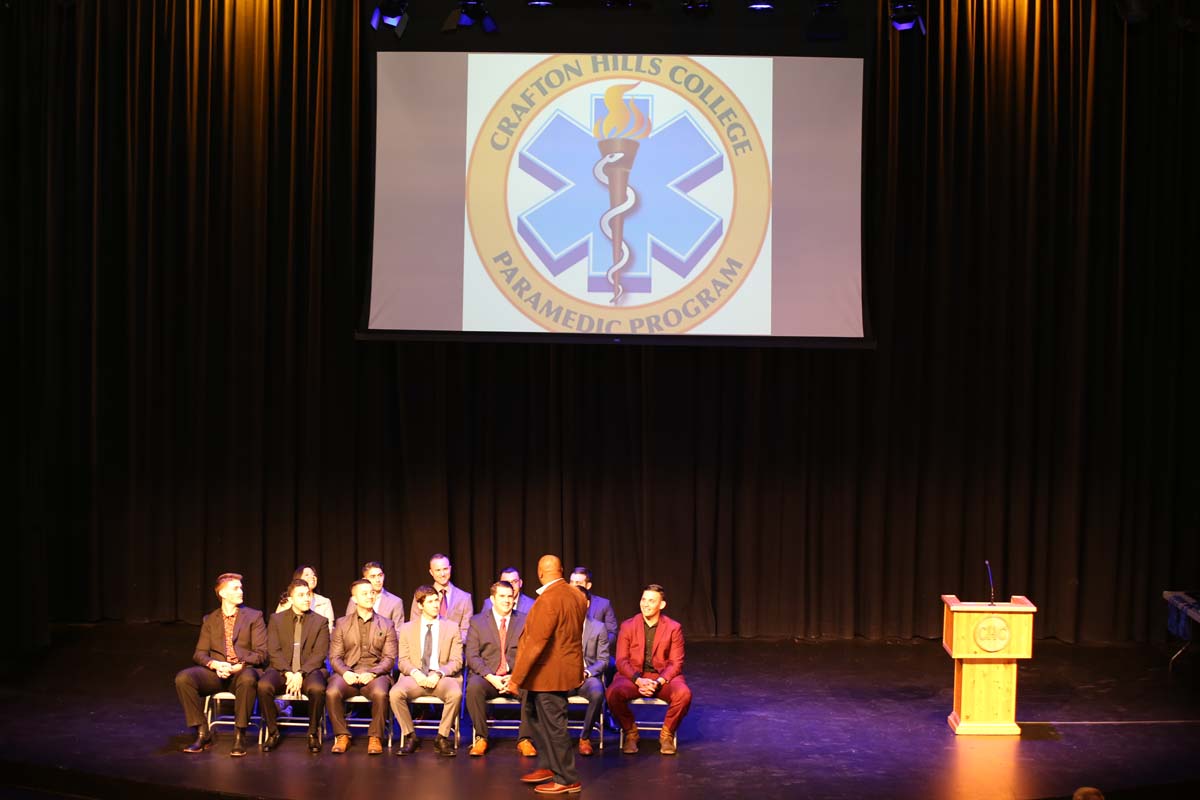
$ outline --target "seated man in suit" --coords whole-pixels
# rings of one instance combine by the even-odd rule
[[[638,748],[638,730],[627,702],[638,697],[657,697],[669,703],[660,738],[660,751],[664,756],[676,753],[675,733],[691,705],[691,693],[682,675],[684,656],[684,637],[679,623],[661,613],[666,606],[665,591],[661,585],[649,584],[643,591],[640,603],[641,614],[627,620],[620,627],[617,644],[617,675],[607,693],[607,701],[611,712],[625,733],[623,753],[636,753]]]
[[[523,615],[528,613],[534,603],[533,599],[521,593],[523,583],[519,571],[514,567],[505,567],[499,575],[499,581],[510,583],[517,598],[515,606],[515,610]],[[492,600],[490,596],[484,602],[480,614],[486,613],[492,609]]]
[[[310,752],[320,753],[319,726],[324,724],[324,713],[326,682],[325,659],[329,653],[330,637],[325,617],[311,610],[312,595],[309,582],[297,578],[289,587],[289,608],[272,616],[267,628],[267,641],[270,665],[258,682],[259,705],[268,731],[262,750],[267,753],[278,747],[281,738],[277,723],[276,697],[283,689],[287,695],[304,694],[309,700],[308,748]]]
[[[584,697],[589,701],[583,721],[583,727],[579,741],[578,750],[581,756],[592,756],[593,749],[590,739],[594,724],[605,692],[602,677],[609,663],[608,638],[606,629],[600,621],[588,617],[584,619],[583,638],[584,681],[572,694]],[[591,604],[591,592],[583,587],[577,587]]]
[[[330,664],[335,674],[329,679],[326,694],[328,711],[335,738],[332,753],[345,753],[351,741],[345,715],[345,698],[360,695],[369,698],[372,709],[372,719],[368,733],[368,755],[383,753],[382,741],[385,731],[388,690],[391,686],[391,672],[397,658],[397,635],[392,620],[374,611],[375,592],[369,579],[361,579],[351,584],[351,595],[355,602],[355,613],[340,618],[335,625],[330,648]]]
[[[449,738],[458,715],[462,694],[460,672],[463,665],[462,640],[454,623],[438,617],[442,599],[433,586],[423,585],[416,590],[414,603],[419,612],[400,630],[398,664],[400,676],[390,693],[391,707],[405,741],[396,751],[396,756],[413,754],[419,745],[408,704],[409,699],[424,696],[435,696],[443,702],[443,708],[434,750],[441,756],[455,756],[455,751]]]
[[[487,701],[505,695],[515,699],[515,695],[508,695],[507,689],[511,668],[516,659],[518,639],[526,616],[514,609],[515,588],[509,582],[502,580],[493,584],[483,612],[471,618],[465,650],[466,663],[470,670],[466,692],[467,711],[471,718],[476,737],[469,752],[470,756],[483,756],[488,748]],[[537,751],[530,740],[523,715],[519,732],[518,750],[522,755],[535,756]]]
[[[402,599],[384,588],[385,574],[382,564],[377,561],[368,561],[363,565],[361,574],[363,579],[367,580],[370,584],[374,593],[372,608],[375,613],[391,620],[395,629],[398,633],[405,620]],[[356,599],[352,596],[349,601],[346,610],[346,616],[351,616],[356,610]]]
[[[441,617],[454,623],[460,632],[460,641],[465,643],[470,620],[473,613],[473,602],[471,594],[450,583],[452,568],[449,558],[443,554],[437,553],[430,557],[429,573],[433,579],[432,587],[439,597],[440,602],[439,609]],[[420,615],[419,603],[414,599],[409,617],[415,619]]]
[[[591,604],[588,611],[589,618],[597,620],[603,624],[606,630],[608,638],[608,649],[610,660],[610,666],[615,663],[616,641],[619,625],[617,617],[609,600],[591,593]],[[590,595],[592,588],[592,572],[586,566],[576,566],[569,577],[569,582],[572,586],[586,588]]]
[[[187,753],[199,753],[211,746],[212,734],[207,725],[200,697],[223,692],[233,692],[235,696],[235,719],[236,733],[230,755],[236,757],[246,755],[245,734],[253,708],[258,678],[256,667],[267,660],[266,630],[260,611],[242,606],[243,598],[242,575],[235,573],[222,573],[216,580],[214,589],[221,602],[221,607],[204,617],[193,658],[196,665],[176,674],[175,685],[188,725],[196,728],[196,740],[183,750]]]

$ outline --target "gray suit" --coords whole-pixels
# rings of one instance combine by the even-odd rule
[[[386,587],[381,591],[375,606],[377,613],[391,620],[397,633],[405,621],[403,602],[399,597],[388,591]],[[345,614],[348,616],[355,613],[356,606],[352,598],[348,603]]]
[[[398,665],[400,676],[389,693],[391,708],[404,736],[413,735],[414,729],[408,699],[433,695],[442,701],[443,707],[439,727],[439,735],[449,736],[458,714],[462,695],[462,680],[458,677],[463,665],[463,645],[457,626],[451,621],[438,618],[437,623],[437,671],[442,674],[433,690],[420,686],[410,673],[421,668],[424,622],[420,614],[404,625],[400,631]]]
[[[349,735],[345,719],[344,698],[362,695],[371,700],[372,716],[369,736],[385,738],[386,703],[391,682],[390,674],[397,658],[397,635],[391,619],[374,612],[369,622],[367,641],[362,641],[359,632],[358,611],[339,619],[335,624],[329,655],[331,667],[336,674],[330,678],[326,692],[327,709],[335,735]],[[358,673],[368,672],[377,676],[365,686],[361,684],[349,685],[342,677],[347,671]]]

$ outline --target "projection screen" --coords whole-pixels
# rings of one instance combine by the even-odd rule
[[[679,335],[861,339],[864,331],[860,242],[862,59],[852,58],[695,57],[651,55],[380,52],[378,56],[375,213],[367,331],[496,334],[597,334],[612,338]]]

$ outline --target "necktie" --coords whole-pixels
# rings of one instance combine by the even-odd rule
[[[448,610],[448,605],[445,591],[440,591],[440,603],[439,616],[446,617]]]
[[[302,639],[302,617],[297,614],[294,618],[293,645],[293,652],[291,666],[291,672],[301,672],[301,658],[300,654]]]
[[[509,666],[507,662],[506,654],[507,618],[501,618],[499,631],[500,639],[501,657],[498,675],[503,676],[507,674]]]
[[[428,672],[430,659],[432,654],[432,624],[427,624],[425,628],[425,633],[421,661],[421,668],[422,672]]]

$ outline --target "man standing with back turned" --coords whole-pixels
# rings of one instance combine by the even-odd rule
[[[582,683],[584,675],[582,644],[583,622],[587,613],[587,602],[583,595],[564,581],[561,560],[555,555],[544,555],[538,562],[537,573],[542,586],[538,591],[539,597],[530,611],[519,639],[517,659],[509,683],[510,694],[526,690],[523,712],[538,752],[538,769],[521,777],[523,783],[538,784],[534,790],[540,794],[578,793],[581,789],[567,725],[567,695]]]

